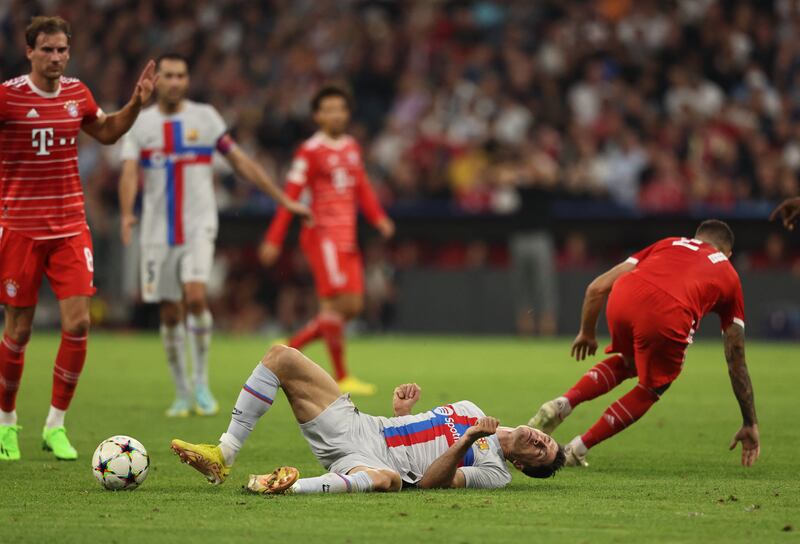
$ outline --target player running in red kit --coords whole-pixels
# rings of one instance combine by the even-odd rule
[[[348,93],[336,86],[325,86],[317,92],[312,101],[313,117],[320,130],[302,144],[296,154],[287,177],[286,193],[290,199],[297,200],[304,191],[310,192],[314,222],[303,226],[300,243],[312,271],[320,303],[319,314],[289,341],[289,346],[298,349],[321,336],[326,344],[333,366],[335,379],[343,392],[367,395],[374,393],[374,386],[347,374],[344,350],[344,324],[359,314],[363,306],[363,279],[362,260],[357,244],[357,211],[360,206],[369,222],[388,240],[394,233],[394,224],[381,207],[371,187],[365,171],[361,150],[355,139],[345,133],[349,121],[351,101]],[[276,262],[292,216],[286,209],[281,208],[270,226],[260,249],[260,258],[267,267]]]
[[[563,395],[542,405],[529,424],[549,434],[581,403],[607,393],[628,378],[637,378],[637,385],[608,408],[600,419],[583,435],[575,437],[565,448],[568,466],[586,465],[586,454],[589,449],[626,428],[643,416],[681,373],[687,349],[703,316],[712,311],[720,316],[724,340],[724,350],[733,389],[740,406],[743,424],[730,445],[731,449],[742,442],[742,465],[751,466],[761,454],[752,386],[745,361],[744,342],[744,309],[740,279],[729,261],[735,237],[727,224],[717,220],[707,220],[698,227],[694,238],[667,238],[639,252],[594,280],[587,289],[582,312],[581,329],[572,346],[572,355],[581,360],[597,352],[596,324],[604,302],[608,298],[606,314],[612,341],[605,351],[612,355],[596,365]]]
[[[64,419],[85,361],[89,326],[89,301],[94,292],[92,243],[85,217],[83,193],[78,168],[77,140],[81,129],[103,144],[113,144],[132,126],[143,103],[149,99],[156,78],[151,60],[137,82],[132,98],[118,113],[106,114],[99,108],[87,87],[77,79],[62,77],[69,59],[70,25],[60,17],[34,17],[26,30],[26,54],[31,63],[31,73],[5,82],[0,88],[0,304],[5,305],[5,329],[0,349],[0,460],[20,460],[15,403],[22,373],[25,348],[29,339],[42,276],[46,276],[59,301],[62,329],[61,343],[55,362],[50,410],[43,431],[43,447],[53,452],[57,459],[70,460],[77,458],[77,453],[67,438]]]

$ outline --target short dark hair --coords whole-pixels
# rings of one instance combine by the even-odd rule
[[[311,102],[311,106],[312,112],[317,112],[319,109],[323,100],[330,97],[341,97],[346,103],[349,110],[352,110],[353,104],[353,99],[351,94],[347,89],[342,86],[333,84],[327,84],[320,88],[313,96]]]
[[[732,250],[734,246],[735,237],[733,232],[729,225],[721,220],[713,219],[709,219],[702,222],[697,228],[695,236],[703,235],[709,238],[721,250]]]
[[[58,16],[36,16],[31,19],[30,23],[27,27],[25,33],[26,44],[32,49],[34,49],[38,35],[42,33],[49,35],[61,33],[65,34],[69,43],[71,36],[71,25],[65,20]]]
[[[566,454],[563,446],[559,445],[557,453],[552,463],[546,465],[542,465],[534,467],[528,466],[522,469],[524,475],[534,478],[549,478],[554,476],[564,465],[566,461]]]
[[[169,52],[159,55],[156,59],[156,70],[159,70],[161,62],[164,60],[182,61],[186,66],[188,71],[189,65],[189,61],[187,57],[179,53],[175,52]]]

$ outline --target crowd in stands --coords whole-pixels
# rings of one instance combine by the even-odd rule
[[[558,198],[604,201],[641,214],[681,214],[701,206],[728,213],[744,202],[774,201],[800,193],[800,3],[795,0],[396,0],[11,0],[0,3],[0,74],[5,80],[26,71],[23,31],[32,14],[57,13],[74,23],[69,74],[85,80],[105,110],[114,110],[128,99],[136,77],[147,59],[169,50],[190,58],[192,98],[217,106],[238,142],[280,180],[297,145],[314,130],[309,118],[309,98],[322,82],[343,82],[351,88],[357,102],[352,130],[364,147],[371,177],[385,206],[412,206],[437,201],[464,212],[514,214],[520,210],[519,192],[532,187]],[[86,183],[88,213],[96,238],[116,238],[118,150],[86,143],[82,143],[80,164]],[[268,298],[276,315],[288,314],[285,308],[303,306],[310,281],[301,264],[288,262],[297,271],[287,292],[264,293],[261,286],[229,266],[237,298]],[[217,192],[221,211],[229,213],[268,213],[273,203],[224,172]],[[593,261],[579,235],[566,237],[555,262],[560,266]],[[392,290],[383,247],[373,250],[372,284],[390,300]],[[463,249],[463,262],[491,260],[495,250],[476,244]],[[394,247],[393,267],[421,249]],[[261,321],[256,313],[232,311],[237,319]],[[383,320],[384,310],[372,308],[373,320]],[[768,244],[762,262],[775,253]]]

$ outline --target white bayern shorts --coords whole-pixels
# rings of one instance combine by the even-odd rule
[[[140,273],[142,296],[145,303],[152,303],[166,301],[181,301],[183,297],[183,284],[190,282],[208,283],[213,265],[214,251],[214,240],[198,238],[181,245],[171,246],[163,244],[142,246]]]

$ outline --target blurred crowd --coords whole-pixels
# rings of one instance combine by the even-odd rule
[[[800,1],[794,0],[405,0],[6,0],[0,3],[0,74],[4,80],[26,71],[23,31],[32,13],[58,13],[73,23],[71,73],[87,83],[104,109],[113,110],[127,100],[144,61],[168,50],[183,54],[191,61],[191,97],[217,106],[240,144],[280,180],[298,143],[312,132],[308,99],[321,82],[338,81],[349,85],[356,97],[353,131],[365,148],[369,171],[384,205],[412,206],[439,200],[465,212],[511,214],[523,212],[526,189],[557,198],[590,198],[643,214],[684,213],[700,206],[731,212],[742,202],[771,201],[799,194],[800,146]],[[96,237],[116,237],[117,150],[84,143],[80,161],[87,185],[87,207]],[[287,308],[304,307],[310,288],[308,275],[289,257],[295,279],[285,292],[268,292],[245,277],[236,291],[269,300],[273,312],[291,322]],[[217,194],[221,210],[263,213],[272,203],[229,175],[223,175]],[[384,247],[374,252],[373,285],[390,300],[392,289]],[[458,262],[489,261],[497,251],[480,242],[447,250],[458,254]],[[552,259],[558,267],[575,260],[585,246],[578,235],[565,239]],[[396,247],[392,267],[420,251],[419,247]],[[383,306],[372,311],[378,324],[392,312]],[[233,278],[240,278],[221,253],[222,267]],[[237,319],[245,319],[249,312],[232,312]],[[523,229],[541,229],[543,225],[522,225]]]
[[[800,111],[800,3],[794,0],[752,1],[696,0],[384,1],[276,0],[12,0],[0,3],[0,56],[5,78],[25,70],[22,31],[32,12],[60,13],[74,23],[71,73],[87,81],[101,102],[112,108],[124,102],[145,59],[164,51],[178,51],[192,60],[192,96],[218,106],[242,145],[258,155],[279,177],[295,147],[310,131],[308,98],[319,83],[336,80],[350,84],[358,102],[354,131],[367,148],[372,176],[387,203],[425,199],[450,199],[471,210],[508,211],[515,201],[502,196],[510,186],[535,184],[615,202],[648,212],[681,212],[698,203],[728,208],[745,199],[775,199],[798,193],[797,171],[800,167],[800,132],[795,121]],[[249,189],[230,182],[223,191],[222,208],[264,205],[248,198]]]

